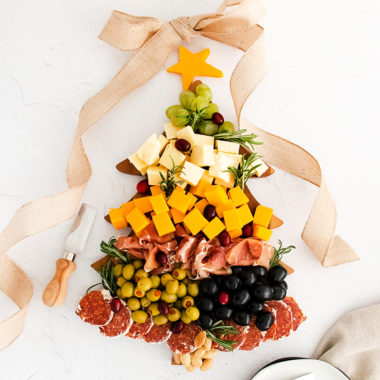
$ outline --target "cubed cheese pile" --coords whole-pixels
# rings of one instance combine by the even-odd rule
[[[167,177],[168,170],[172,169],[173,165],[180,167],[181,173],[176,174],[176,180],[182,181],[181,187],[185,188],[188,185],[197,186],[208,168],[208,174],[212,176],[215,184],[230,188],[234,187],[234,179],[232,173],[226,170],[230,167],[238,168],[241,158],[239,151],[239,144],[231,142],[218,140],[215,141],[214,137],[194,133],[192,126],[178,127],[169,122],[164,125],[166,137],[162,135],[158,136],[154,134],[148,138],[142,146],[133,154],[129,158],[130,161],[142,175],[147,175],[149,185],[154,186],[159,185],[162,180],[162,176]],[[178,139],[184,139],[190,143],[191,148],[188,152],[184,153],[176,149],[175,142]],[[260,165],[255,170],[256,176],[260,176],[269,168],[262,160],[258,159],[253,162],[254,166]]]
[[[175,225],[181,223],[189,234],[195,235],[202,231],[210,240],[220,234],[223,230],[227,230],[232,239],[242,236],[242,227],[253,222],[253,237],[266,241],[270,239],[272,232],[268,227],[273,213],[273,209],[258,205],[253,216],[248,205],[248,198],[239,186],[228,189],[219,185],[212,184],[212,178],[206,171],[196,186],[191,186],[189,192],[178,186],[174,190],[168,200],[159,186],[150,186],[151,195],[135,199],[124,204],[119,208],[110,210],[109,215],[113,226],[117,229],[125,228],[128,224],[137,236],[152,220],[160,237],[176,230]],[[209,221],[204,217],[203,212],[208,204],[215,206],[217,215],[213,220]]]

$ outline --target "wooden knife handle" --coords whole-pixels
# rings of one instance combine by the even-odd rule
[[[61,258],[56,261],[56,272],[53,278],[50,282],[46,287],[43,294],[42,299],[44,303],[48,306],[55,307],[60,306],[64,301],[66,297],[66,294],[69,277],[76,268],[76,266],[74,262]]]

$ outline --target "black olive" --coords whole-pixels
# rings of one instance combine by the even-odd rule
[[[254,266],[253,265],[252,270],[256,276],[257,279],[261,278],[265,278],[267,274],[267,269],[265,267],[261,266]]]
[[[237,324],[242,326],[246,326],[250,324],[252,318],[251,314],[248,313],[243,311],[235,311],[233,315],[233,319]]]
[[[273,287],[275,285],[283,287],[287,292],[288,288],[288,284],[285,281],[277,282],[276,281],[272,283]]]
[[[200,292],[206,295],[211,296],[212,296],[218,293],[218,287],[216,281],[212,278],[208,278],[201,281],[200,282],[199,286]]]
[[[253,289],[252,294],[254,298],[260,301],[264,301],[271,300],[273,295],[273,289],[268,285],[255,285]]]
[[[218,306],[215,308],[214,315],[216,320],[226,320],[232,317],[233,309],[230,307],[226,306]]]
[[[219,288],[223,287],[223,279],[225,276],[218,275],[216,276],[212,276],[212,278],[216,283],[218,287]]]
[[[233,291],[237,290],[239,289],[241,285],[241,281],[237,275],[233,274],[229,275],[224,277],[224,284],[227,289]]]
[[[231,269],[233,274],[235,274],[239,276],[243,273],[244,267],[240,266],[232,266]]]
[[[272,299],[275,300],[281,300],[285,298],[287,293],[284,287],[279,285],[272,285],[273,293]]]
[[[245,309],[249,312],[255,315],[260,312],[264,310],[264,304],[256,301],[255,300],[251,300],[245,305]]]
[[[273,315],[269,312],[265,311],[261,311],[257,316],[256,319],[255,324],[258,329],[262,331],[266,331],[267,330],[273,325],[274,321]]]
[[[196,298],[196,305],[200,311],[206,312],[210,312],[213,311],[214,307],[214,302],[210,299],[204,296],[200,296]]]
[[[249,290],[243,289],[234,294],[232,298],[232,304],[239,307],[244,306],[250,299],[250,295],[248,291]]]
[[[211,328],[214,322],[214,321],[209,315],[205,314],[201,313],[203,314],[200,314],[199,318],[197,321],[197,322],[202,328],[206,330]]]
[[[286,277],[287,276],[287,272],[285,268],[280,265],[277,265],[269,269],[268,274],[268,279],[272,282],[276,281],[277,282],[283,281]]]
[[[248,270],[250,271],[246,271],[242,272],[240,276],[239,276],[244,286],[249,288],[249,287],[253,286],[256,281],[256,276],[252,270]]]

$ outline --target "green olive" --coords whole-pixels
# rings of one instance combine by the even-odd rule
[[[173,280],[173,278],[171,274],[167,273],[166,273],[161,276],[161,283],[163,286],[167,286],[166,285],[169,280]]]
[[[145,292],[151,289],[152,287],[152,282],[150,278],[148,277],[143,277],[142,279],[141,277],[137,284],[137,288],[140,290],[145,291]]]
[[[142,310],[132,311],[132,318],[134,322],[139,323],[145,323],[146,320],[148,316],[146,312]]]
[[[183,280],[186,276],[186,270],[185,270],[181,268],[177,268],[173,270],[172,274],[173,278],[179,280]]]
[[[124,297],[122,295],[121,288],[118,288],[116,293],[118,298],[123,299]]]
[[[168,316],[169,321],[174,322],[180,319],[181,315],[181,312],[176,308],[170,308],[169,311],[167,318]]]
[[[133,296],[134,288],[134,287],[133,283],[128,281],[129,282],[126,282],[122,285],[121,290],[122,298],[129,298]]]
[[[143,261],[139,259],[136,259],[132,261],[132,264],[136,270],[137,270],[143,267]]]
[[[122,264],[118,264],[114,266],[114,274],[116,277],[120,277],[122,274],[123,266]]]
[[[155,302],[159,300],[161,296],[161,290],[157,289],[150,289],[146,294],[146,296],[150,301]]]
[[[187,277],[185,277],[182,281],[183,284],[187,285],[190,281],[191,280]]]
[[[182,310],[181,313],[181,318],[182,322],[186,324],[190,324],[192,322],[190,318],[186,315],[186,311],[184,310]]]
[[[156,315],[160,314],[159,307],[158,308],[158,303],[152,303],[148,308],[148,313],[152,316],[158,316]]]
[[[161,295],[161,300],[164,301],[169,304],[177,301],[177,295],[173,294],[170,294],[165,291],[163,291]]]
[[[158,315],[153,317],[154,324],[159,325],[163,325],[167,323],[168,322],[168,318],[166,316],[162,315]]]
[[[182,300],[178,299],[177,300],[174,304],[173,306],[178,309],[182,309]]]
[[[137,288],[135,288],[133,293],[135,297],[141,298],[145,296],[145,291],[141,290],[136,287]]]
[[[152,288],[158,288],[160,285],[160,277],[158,276],[154,276],[150,277],[150,278],[152,282]]]
[[[199,310],[195,307],[190,307],[186,309],[186,315],[193,321],[199,319],[200,314]]]
[[[199,287],[197,283],[195,282],[190,282],[187,286],[187,291],[189,295],[193,297],[197,297],[199,293]]]
[[[181,283],[180,283],[178,288],[177,295],[179,298],[183,298],[187,293],[187,289],[185,284]]]
[[[130,310],[134,311],[139,309],[140,307],[140,302],[137,298],[133,297],[131,298],[129,298],[127,302],[127,306],[128,306]]]
[[[117,283],[118,287],[122,287],[122,286],[127,280],[122,276],[121,276],[117,278]]]
[[[135,274],[135,277],[134,278],[136,283],[142,278],[147,278],[149,276],[148,272],[147,272],[143,269],[138,269]]]
[[[131,280],[133,277],[135,272],[135,268],[134,267],[132,264],[126,264],[128,265],[124,266],[122,273],[124,278],[127,280]]]
[[[166,292],[173,295],[177,293],[179,286],[178,280],[169,280],[166,284]]]
[[[194,299],[190,296],[185,296],[182,300],[182,304],[183,308],[187,309],[188,308],[194,305]]]
[[[147,297],[143,297],[140,301],[142,307],[146,308],[150,306],[149,305],[151,304],[151,302]]]

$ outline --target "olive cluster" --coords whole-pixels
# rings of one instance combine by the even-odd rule
[[[198,322],[202,328],[209,329],[215,321],[222,320],[226,320],[232,318],[238,325],[245,326],[250,324],[253,316],[256,316],[255,321],[256,326],[262,331],[268,330],[274,322],[273,315],[269,312],[264,310],[265,302],[271,300],[281,300],[286,297],[287,289],[287,284],[284,280],[287,275],[287,271],[284,267],[277,265],[268,270],[262,266],[238,266],[232,267],[232,274],[225,276],[213,276],[200,282],[200,294],[196,299],[196,304],[201,312]]]
[[[182,324],[172,327],[180,330],[183,323],[188,324],[198,319],[200,314],[198,308],[194,306],[194,297],[198,296],[199,290],[197,281],[192,281],[188,278],[186,270],[180,268],[176,268],[170,273],[165,273],[161,275],[151,275],[143,269],[144,261],[137,259],[126,265],[118,264],[114,267],[114,273],[117,278],[117,296],[127,302],[127,305],[132,312],[132,318],[135,323],[145,323],[149,315],[153,316],[153,320],[156,325],[163,325],[169,321],[176,322],[181,320]]]

